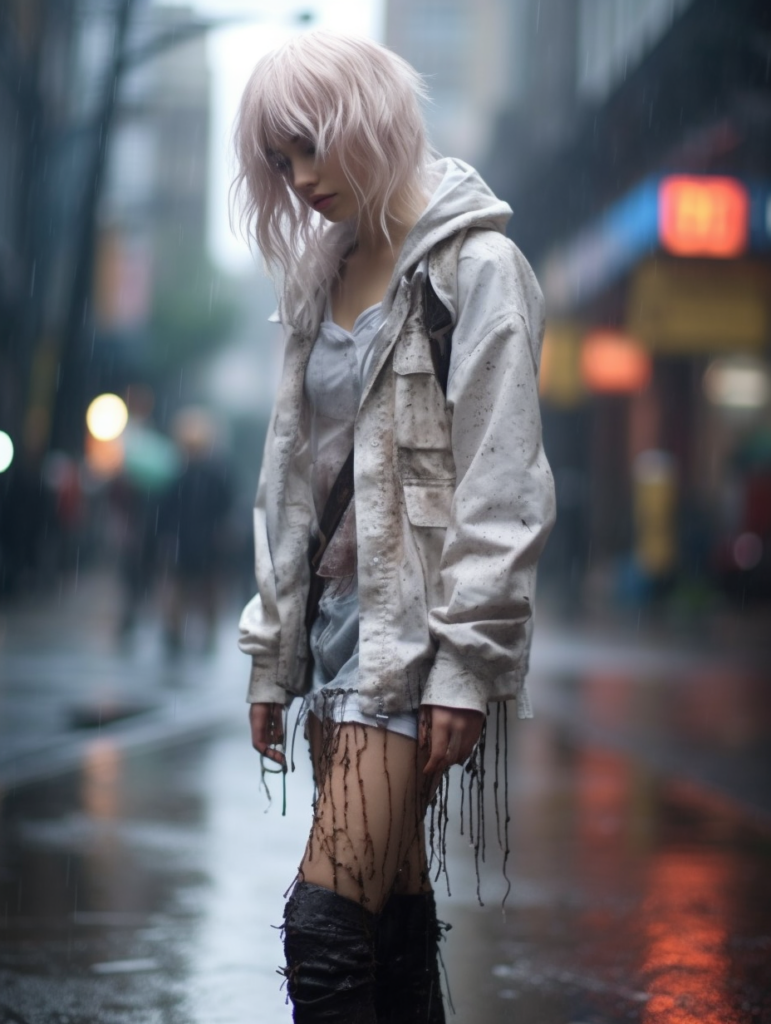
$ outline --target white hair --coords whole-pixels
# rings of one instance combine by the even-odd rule
[[[310,141],[321,160],[333,149],[340,160],[341,167],[358,200],[358,220],[381,228],[388,236],[387,219],[395,199],[413,206],[422,195],[430,152],[420,102],[427,97],[423,79],[408,63],[386,48],[368,39],[314,31],[296,37],[259,60],[243,94],[233,137],[238,168],[230,193],[239,210],[242,231],[259,248],[271,273],[283,279],[282,305],[290,295],[309,297],[335,274],[340,253],[329,246],[329,235],[320,216],[298,200],[276,160],[274,150],[284,142],[297,138]]]

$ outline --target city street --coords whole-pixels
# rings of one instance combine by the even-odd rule
[[[729,1024],[771,1020],[771,805],[768,765],[771,707],[761,651],[731,618],[685,644],[660,627],[567,629],[543,616],[531,674],[536,721],[510,724],[508,898],[496,833],[491,760],[487,780],[487,853],[478,884],[468,837],[458,835],[457,812],[448,832],[447,874],[436,881],[441,917],[452,925],[443,955],[458,1024],[514,1020],[542,1024],[673,1024]],[[304,741],[297,736],[296,771],[287,779],[287,813],[282,817],[281,778],[271,777],[272,804],[260,787],[259,764],[248,743],[243,695],[245,660],[233,646],[234,618],[223,620],[217,652],[203,655],[192,623],[187,651],[169,662],[153,623],[145,619],[131,648],[116,648],[117,594],[109,577],[93,576],[44,606],[5,609],[0,657],[0,777],[3,787],[0,875],[0,1021],[10,1024],[117,1022],[234,1024],[291,1020],[279,974],[281,910],[307,831],[312,790]]]
[[[292,672],[303,611],[327,679],[320,703],[357,685],[379,710],[397,706],[404,691],[470,708],[510,690],[528,654],[522,609],[537,609],[527,688],[535,717],[519,721],[514,705],[494,705],[472,759],[450,771],[428,813],[429,867],[439,909],[447,1024],[771,1024],[771,2],[767,0],[340,0],[287,4],[240,0],[0,0],[0,1024],[290,1024],[281,923],[312,824],[314,785],[298,700],[288,712],[289,774],[266,773],[251,743],[245,699],[250,663],[237,647],[239,613],[253,593],[255,552],[268,614],[245,619],[245,643],[260,662],[252,694],[276,700],[271,673]],[[334,791],[331,835],[338,851],[338,811],[365,831],[367,857],[397,860],[408,814],[393,803],[396,756],[366,767],[379,744],[369,732],[342,750],[342,798]],[[442,715],[450,749],[468,751],[460,716]],[[344,848],[332,869],[360,882]],[[349,765],[378,788],[357,795]]]

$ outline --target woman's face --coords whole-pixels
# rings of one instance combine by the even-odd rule
[[[356,217],[359,211],[357,197],[341,168],[339,157],[332,151],[323,159],[319,158],[312,143],[296,137],[276,145],[270,152],[277,169],[286,179],[290,187],[300,199],[331,222],[339,222]]]

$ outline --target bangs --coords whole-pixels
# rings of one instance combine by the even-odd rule
[[[339,148],[348,149],[352,138],[361,131],[364,119],[382,121],[387,101],[385,96],[371,96],[372,91],[382,92],[383,86],[370,81],[372,53],[364,55],[361,49],[375,50],[375,44],[319,32],[293,39],[258,65],[247,88],[253,90],[255,123],[266,149],[272,149],[294,138],[311,141],[323,156],[335,142]],[[394,55],[388,54],[389,59],[398,60]]]
[[[266,154],[271,156],[287,142],[307,142],[321,151],[317,117],[319,112],[310,107],[290,106],[283,103],[281,97],[277,98],[267,95],[267,89],[255,113],[260,120],[259,133],[260,143]]]

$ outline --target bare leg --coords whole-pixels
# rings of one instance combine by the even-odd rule
[[[312,829],[299,874],[304,881],[328,888],[367,907],[372,913],[380,911],[391,892],[417,893],[430,891],[427,875],[423,822],[429,790],[422,772],[426,757],[415,741],[396,733],[352,723],[322,723],[313,715],[309,715],[309,732],[318,790]]]
[[[433,788],[423,772],[428,752],[403,735],[354,723],[322,722],[311,713],[308,722],[317,789],[313,823],[298,880],[286,907],[284,935],[288,985],[296,1020],[304,1024],[323,1019],[388,1024],[444,1024],[436,949],[440,935],[427,869],[423,820]]]

